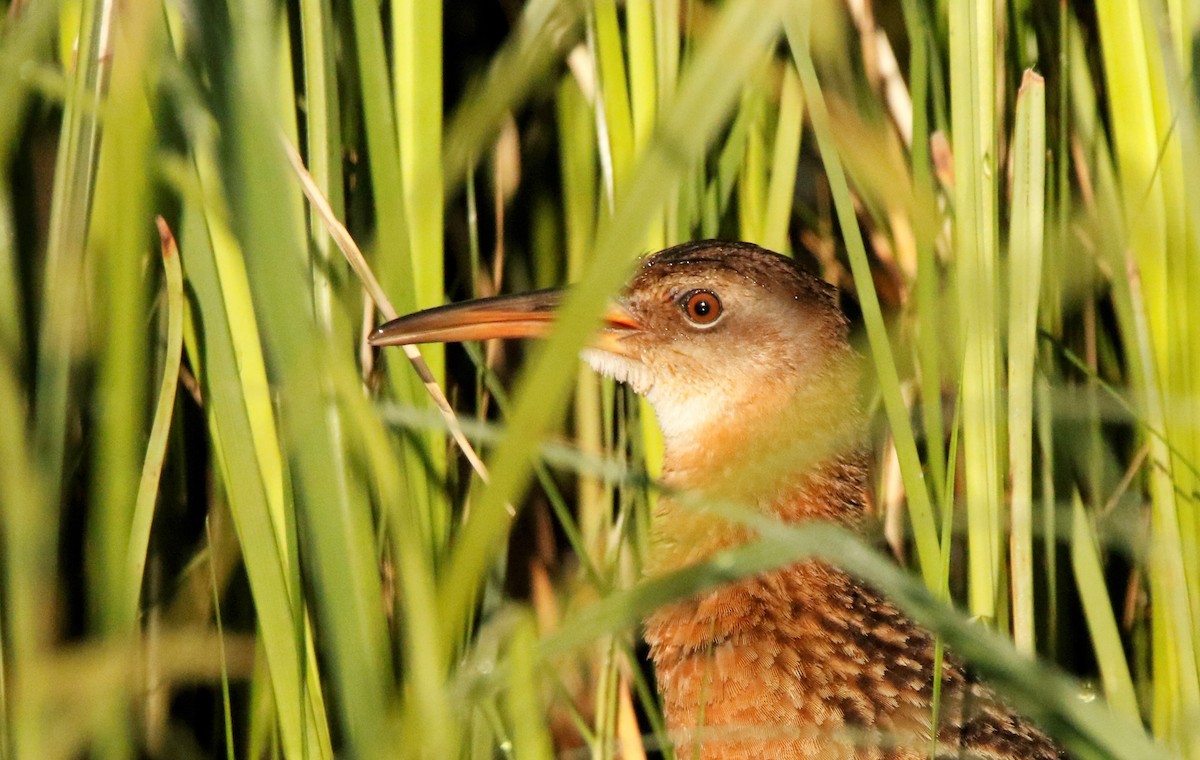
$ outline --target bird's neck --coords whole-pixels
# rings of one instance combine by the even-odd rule
[[[721,405],[698,430],[664,424],[665,443],[663,480],[671,490],[687,493],[687,498],[661,497],[652,524],[653,547],[647,569],[653,575],[705,560],[719,551],[746,543],[754,538],[752,531],[703,509],[705,501],[745,507],[791,524],[817,518],[852,526],[859,522],[866,505],[867,467],[861,447],[862,417],[843,378],[828,377],[798,387],[758,386],[757,395]]]

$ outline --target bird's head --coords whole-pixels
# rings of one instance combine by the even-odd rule
[[[734,471],[742,493],[759,481],[772,482],[794,461],[812,462],[840,446],[858,429],[854,360],[847,339],[847,323],[836,303],[833,287],[799,269],[791,260],[747,243],[704,241],[674,247],[645,258],[621,295],[614,299],[604,316],[603,327],[583,356],[595,370],[627,383],[653,405],[666,442],[668,477],[674,472],[680,485],[701,486],[693,475],[706,472],[729,482]],[[373,345],[386,345],[539,336],[548,331],[562,292],[543,291],[439,307],[388,322],[371,335]]]

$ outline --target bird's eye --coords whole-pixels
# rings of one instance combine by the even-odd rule
[[[714,324],[722,314],[722,305],[715,293],[704,290],[697,290],[686,294],[681,300],[681,304],[689,320],[700,326],[708,326]]]

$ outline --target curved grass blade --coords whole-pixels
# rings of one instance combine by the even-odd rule
[[[170,431],[183,349],[183,286],[182,271],[175,239],[164,218],[158,216],[157,223],[160,234],[165,277],[167,328],[162,378],[152,423],[132,518],[126,561],[126,609],[136,615],[142,587],[143,576],[159,483]]]

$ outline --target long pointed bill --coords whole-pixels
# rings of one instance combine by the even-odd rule
[[[501,338],[541,337],[548,333],[563,297],[563,290],[544,290],[525,294],[501,296],[442,306],[404,316],[386,323],[374,331],[369,338],[371,344],[377,346],[474,341]],[[623,306],[613,303],[604,314],[604,329],[596,343],[598,348],[613,351],[619,334],[638,330],[641,326]]]

